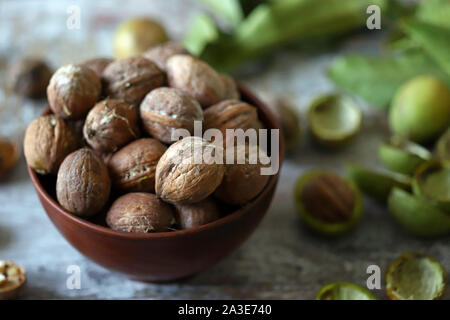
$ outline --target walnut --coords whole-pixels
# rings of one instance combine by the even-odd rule
[[[194,121],[203,121],[203,111],[199,103],[194,99],[178,89],[164,87],[153,90],[146,96],[140,107],[140,112],[144,127],[149,134],[154,137],[165,143],[172,143],[172,132],[176,129],[187,129],[192,135],[194,132]]]
[[[225,94],[225,86],[223,81],[219,74],[205,62],[188,55],[174,55],[167,60],[167,73],[168,81],[170,86],[181,90],[195,98],[204,108],[217,103],[222,100]]]
[[[147,93],[154,89],[163,85],[165,80],[163,72],[151,61],[140,56],[136,56],[118,60],[113,62],[107,66],[103,73],[103,80],[105,83],[105,94],[112,98],[122,99],[132,104],[139,105]]]
[[[199,137],[187,137],[171,145],[160,159],[156,169],[156,180],[155,187],[157,196],[167,202],[178,204],[194,203],[203,200],[213,193],[222,181],[225,169],[224,165],[213,160],[217,157],[223,157],[223,149],[214,145]]]
[[[112,181],[114,187],[121,191],[128,192],[154,192],[155,186],[155,176],[156,166],[161,156],[163,155],[167,148],[157,140],[150,138],[144,138],[132,142],[121,149],[114,154],[109,161],[108,165]]]
[[[144,233],[169,231],[171,227],[175,222],[174,215],[174,211],[172,207],[158,199],[154,194],[148,193],[129,193],[117,199],[112,205],[107,214],[106,221],[109,227],[115,230],[130,232],[139,232]]]
[[[62,118],[76,120],[84,117],[99,99],[101,92],[101,81],[94,71],[86,67],[69,64],[58,69],[53,75],[47,88],[47,95],[49,104],[54,114]]]
[[[186,229],[195,227],[209,223],[216,220],[220,218],[220,212],[218,207],[215,201],[209,198],[200,202],[193,204],[176,205],[176,214],[175,218],[178,226],[182,229]]]
[[[18,148],[16,144],[6,139],[0,137],[0,179],[2,179],[17,163],[19,159],[19,153]]]
[[[188,54],[188,51],[184,48],[182,44],[175,42],[170,41],[165,43],[155,46],[146,51],[142,55],[143,57],[148,59],[155,63],[161,70],[166,71],[166,63],[168,58],[174,55],[179,54]]]
[[[49,83],[52,73],[52,72],[46,62],[40,59],[32,58],[22,58],[11,65],[8,71],[7,80],[7,86],[16,93],[23,96],[31,98],[40,98],[45,97],[46,89]]]
[[[222,132],[224,139],[224,144],[228,138],[226,135],[226,129],[242,129],[245,131],[249,129],[253,129],[257,130],[263,127],[258,118],[257,109],[249,104],[238,100],[225,100],[204,110],[204,130],[215,128],[218,129]]]
[[[261,175],[260,171],[263,166],[258,153],[261,152],[265,158],[267,155],[256,146],[252,145],[242,144],[234,147],[234,153],[235,159],[234,163],[226,165],[226,172],[221,184],[214,193],[215,197],[231,205],[242,205],[248,202],[257,196],[265,187],[269,179],[269,175]],[[253,158],[255,163],[251,163]]]
[[[70,127],[66,124],[64,120],[53,115],[46,115],[33,120],[28,127],[25,134],[24,143],[24,152],[26,160],[29,166],[37,172],[41,174],[56,174],[62,162],[67,155],[77,149],[78,143],[75,134]]]
[[[110,58],[106,58],[100,57],[99,58],[95,58],[84,61],[79,64],[80,65],[89,68],[95,72],[99,78],[101,78],[103,73],[103,72],[108,65],[114,61],[114,60]]]
[[[76,215],[82,217],[90,217],[100,212],[107,202],[109,198],[111,184],[107,169],[101,160],[95,155],[93,151],[87,148],[82,148],[68,155],[61,165],[57,175],[56,192],[58,201],[63,208]]]
[[[0,260],[0,300],[18,299],[21,296],[23,287],[26,281],[26,274],[25,269],[11,261],[4,260]]]
[[[235,81],[233,78],[225,74],[220,74],[221,77],[225,87],[225,93],[223,99],[223,100],[227,100],[231,99],[238,100],[240,99],[240,94]]]
[[[84,137],[87,143],[94,149],[104,153],[114,152],[129,142],[135,139],[139,136],[139,123],[137,111],[135,106],[120,100],[106,99],[96,104],[89,113],[86,119],[83,130]]]

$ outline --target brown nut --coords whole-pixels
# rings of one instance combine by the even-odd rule
[[[44,60],[33,58],[23,58],[12,64],[8,71],[7,80],[7,86],[16,93],[23,96],[31,98],[40,98],[45,97],[46,89],[49,83],[52,74],[51,70]]]
[[[175,223],[174,215],[174,211],[172,207],[158,199],[154,194],[148,193],[129,193],[117,199],[112,205],[107,214],[106,221],[108,226],[115,230],[129,232],[138,232],[145,233],[170,231],[171,226]]]
[[[87,148],[83,148],[76,151],[67,156],[61,165],[57,175],[56,192],[58,201],[63,208],[76,215],[82,217],[89,217],[98,213],[105,205],[109,197],[111,184],[107,169],[101,160],[95,155],[93,151]]]
[[[224,74],[220,74],[221,77],[225,87],[225,93],[223,98],[221,99],[226,100],[232,99],[237,100],[241,99],[240,98],[240,94],[235,81],[233,78],[228,75]]]
[[[132,142],[121,149],[114,154],[109,161],[108,165],[111,176],[113,186],[121,191],[130,192],[154,192],[155,188],[155,176],[156,166],[161,156],[168,149],[156,139],[148,138],[144,138]]]
[[[106,99],[96,104],[87,116],[83,130],[84,137],[87,143],[94,149],[104,153],[114,152],[129,142],[135,139],[139,136],[139,124],[137,110],[135,106],[120,100]]]
[[[26,281],[26,274],[25,269],[11,261],[0,260],[0,300],[16,299],[20,297],[24,285]]]
[[[94,71],[86,67],[69,64],[58,69],[53,75],[47,88],[47,95],[49,104],[54,114],[62,118],[76,120],[84,117],[99,99],[101,92],[101,81]]]
[[[165,71],[167,70],[166,65],[168,58],[174,55],[179,54],[189,54],[187,50],[183,46],[182,44],[175,42],[170,41],[165,43],[155,46],[146,51],[142,55],[143,57],[148,59],[155,63],[161,70]]]
[[[95,58],[84,61],[79,64],[80,65],[89,68],[96,73],[99,78],[101,79],[103,73],[107,66],[114,61],[114,60],[110,58],[98,57],[100,58]]]
[[[300,130],[299,119],[298,115],[288,102],[280,98],[271,97],[267,99],[268,103],[267,105],[271,110],[280,124],[282,130],[283,136],[287,149],[292,149],[296,144],[300,138],[301,131]]]
[[[238,100],[226,100],[207,108],[204,112],[204,126],[205,130],[215,128],[221,131],[225,142],[226,140],[226,129],[241,129],[245,131],[249,129],[253,129],[257,130],[263,127],[258,118],[257,109],[249,104]]]
[[[261,163],[259,153],[264,157],[267,157],[264,151],[255,146],[243,145],[239,145],[234,148],[234,163],[226,165],[226,171],[222,183],[217,189],[214,194],[217,198],[231,205],[241,205],[246,203],[255,198],[265,187],[269,179],[269,175],[261,175],[261,169],[265,166]]]
[[[176,213],[175,217],[177,224],[181,229],[185,229],[197,227],[211,222],[216,220],[220,218],[220,212],[218,207],[214,200],[209,198],[200,202],[193,204],[176,205]]]
[[[194,121],[203,121],[203,111],[199,103],[194,99],[180,90],[172,88],[168,88],[164,87],[153,90],[146,96],[140,107],[140,114],[143,121],[144,127],[147,132],[154,137],[165,143],[173,143],[172,134],[175,129],[187,129],[191,135],[194,133]]]
[[[39,117],[31,122],[26,131],[24,141],[24,152],[27,164],[37,172],[41,174],[57,174],[60,165],[67,155],[77,149],[78,143],[75,134],[70,127],[66,124],[64,120],[53,115],[49,115]]]
[[[223,164],[223,149],[214,145],[199,137],[187,137],[171,145],[160,159],[156,169],[156,180],[155,187],[157,196],[167,202],[177,204],[196,203],[206,198],[214,192],[221,182],[224,174],[225,168]],[[221,161],[214,161],[217,157],[221,157]]]
[[[119,60],[113,62],[107,66],[103,73],[103,79],[105,83],[105,91],[106,95],[112,98],[122,99],[132,104],[139,105],[147,93],[154,89],[163,85],[165,80],[163,72],[151,61],[140,56],[135,56]]]
[[[211,67],[207,63],[189,55],[173,55],[167,61],[167,72],[168,82],[171,87],[179,89],[185,92],[197,100],[204,108],[219,102],[221,101],[225,94],[225,86],[223,81],[219,74]]]
[[[16,144],[6,139],[0,137],[0,179],[10,171],[17,163],[19,159],[19,152]]]

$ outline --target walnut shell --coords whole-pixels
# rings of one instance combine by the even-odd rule
[[[114,187],[121,191],[130,192],[154,192],[155,188],[155,176],[156,166],[160,158],[168,148],[157,140],[150,138],[144,138],[132,142],[115,153],[108,162],[108,166],[112,181]]]
[[[167,59],[172,56],[178,54],[189,54],[187,50],[186,50],[181,43],[175,42],[170,41],[165,43],[155,46],[146,51],[142,55],[143,57],[148,59],[155,63],[161,70],[165,71],[167,70],[166,65]]]
[[[8,71],[7,80],[7,86],[16,93],[23,96],[31,98],[40,98],[45,97],[46,89],[52,76],[52,72],[46,62],[42,60],[34,58],[23,58],[12,64]]]
[[[109,199],[111,184],[107,169],[101,160],[95,155],[93,151],[87,148],[82,148],[68,155],[61,165],[57,175],[56,192],[58,201],[63,208],[76,215],[82,217],[90,217],[100,212]]]
[[[120,100],[106,99],[96,104],[87,116],[83,130],[84,137],[87,143],[94,149],[104,153],[114,152],[139,136],[139,126],[138,113],[135,106]]]
[[[18,146],[14,143],[6,139],[0,137],[0,179],[10,171],[17,163],[19,159],[19,155]]]
[[[219,74],[211,67],[207,63],[189,55],[173,55],[167,61],[167,72],[168,82],[170,86],[181,90],[185,92],[197,100],[204,108],[217,103],[222,100],[225,94],[225,86],[223,81]]]
[[[0,260],[0,300],[7,300],[18,299],[21,295],[23,291],[23,288],[26,282],[26,272],[24,268],[18,265],[11,261],[5,260]]]
[[[263,127],[258,118],[257,109],[249,104],[238,100],[225,100],[204,110],[204,130],[215,128],[221,131],[224,139],[224,144],[228,139],[226,132],[227,129],[242,129],[245,131],[249,129],[253,129],[258,130]]]
[[[60,165],[66,156],[78,148],[78,143],[75,134],[71,128],[66,124],[64,120],[54,115],[46,115],[33,120],[27,128],[24,139],[24,152],[27,164],[37,172],[41,174],[57,174]]]
[[[220,211],[215,201],[209,198],[200,202],[193,204],[176,205],[176,213],[175,217],[178,226],[182,229],[186,229],[195,227],[209,223],[216,220],[220,218]]]
[[[257,163],[250,163],[253,159],[258,160],[260,159],[258,153],[260,152],[265,156],[267,155],[256,146],[243,145],[239,145],[234,148],[235,159],[234,163],[226,165],[226,170],[225,175],[221,184],[214,193],[215,197],[231,205],[241,205],[246,203],[255,198],[265,187],[269,179],[269,175],[261,175],[261,169],[263,166],[260,161],[254,161]],[[238,162],[239,158],[242,160]]]
[[[132,104],[139,105],[147,93],[154,89],[163,85],[165,80],[163,72],[151,61],[140,56],[136,56],[114,61],[108,65],[104,71],[102,78],[105,84],[105,91],[106,95],[112,98],[122,99]]]
[[[171,145],[160,159],[156,169],[156,180],[155,187],[157,196],[167,202],[177,204],[196,203],[206,198],[214,192],[221,182],[224,174],[225,169],[224,164],[213,161],[217,155],[223,158],[223,149],[214,145],[199,137],[187,137]]]
[[[227,100],[231,99],[238,100],[240,99],[240,94],[235,81],[233,78],[228,75],[224,74],[220,74],[221,77],[225,87],[225,93],[223,99],[223,100]]]
[[[53,75],[47,88],[47,95],[49,104],[54,114],[62,118],[75,120],[83,118],[100,98],[101,92],[101,81],[94,71],[86,67],[69,64],[58,69]]]
[[[151,91],[145,98],[140,107],[140,114],[146,131],[152,136],[165,143],[172,143],[172,132],[176,129],[185,129],[189,131],[191,135],[194,133],[194,121],[203,121],[203,111],[199,103],[194,99],[180,90],[172,88],[163,87]]]
[[[112,205],[107,214],[106,221],[109,227],[115,230],[129,232],[139,232],[144,233],[169,231],[171,226],[175,223],[174,215],[174,211],[172,207],[158,199],[154,194],[148,193],[129,193],[117,199]]]
[[[98,57],[100,58],[95,58],[84,61],[79,64],[80,65],[89,68],[96,73],[99,78],[101,79],[103,73],[107,66],[114,61],[114,60],[110,58]]]

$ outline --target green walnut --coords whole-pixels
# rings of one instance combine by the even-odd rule
[[[122,24],[120,24],[115,33],[114,38],[114,47],[116,58],[121,59],[142,54],[148,49],[152,47],[168,41],[168,37],[164,28],[157,22],[148,18],[135,18],[124,21]]]
[[[401,189],[394,188],[391,193],[388,200],[388,207],[395,220],[408,232],[419,237],[436,237],[450,234],[450,215],[435,207],[430,203]]]
[[[379,149],[379,160],[389,169],[396,172],[408,175],[412,175],[417,168],[424,163],[432,159],[432,154],[422,146],[399,137],[393,137],[388,141],[381,143]]]
[[[446,212],[450,213],[450,167],[444,167],[440,162],[427,162],[416,170],[412,184],[413,190],[415,195],[419,196],[433,204],[435,206]]]
[[[450,128],[446,130],[446,131],[439,139],[436,145],[436,150],[438,159],[445,165],[448,166],[450,165]]]
[[[356,186],[350,181],[346,180],[331,172],[317,170],[304,174],[298,181],[295,190],[295,202],[303,220],[310,228],[319,233],[327,235],[337,235],[346,232],[355,226],[360,219],[362,214],[362,204],[360,192]]]
[[[445,290],[445,271],[441,264],[436,260],[421,253],[408,253],[404,254],[395,260],[389,265],[386,276],[386,294],[390,300],[435,300],[441,298]]]
[[[385,202],[390,194],[391,190],[395,187],[406,190],[411,190],[411,177],[402,174],[385,171],[371,169],[355,164],[348,164],[346,167],[347,176],[366,194],[381,202]]]
[[[376,300],[376,298],[366,289],[356,284],[348,282],[334,282],[328,284],[321,288],[319,292],[316,297],[316,300]]]
[[[439,136],[450,124],[450,94],[449,90],[443,82],[431,76],[419,76],[409,81],[401,87],[394,97],[389,114],[389,121],[392,132],[396,134],[418,143],[425,143],[431,141]]]
[[[321,97],[315,100],[311,105],[308,112],[308,119],[310,131],[312,135],[318,143],[326,147],[338,147],[348,142],[359,133],[362,123],[362,113],[359,107],[349,97],[342,95],[334,94]]]

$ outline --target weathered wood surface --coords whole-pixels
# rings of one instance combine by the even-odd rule
[[[329,168],[341,172],[345,161],[355,161],[376,165],[376,149],[386,125],[382,116],[366,110],[363,134],[350,146],[340,151],[329,153],[315,149],[309,142],[303,118],[303,138],[295,153],[289,156],[284,164],[278,189],[270,210],[260,226],[248,241],[236,252],[213,268],[183,282],[174,284],[156,285],[129,281],[96,265],[82,256],[63,239],[45,215],[27,175],[23,158],[14,172],[0,186],[0,258],[13,260],[27,268],[29,278],[23,298],[38,299],[50,298],[55,299],[134,298],[167,299],[185,298],[190,299],[242,298],[249,299],[312,299],[323,284],[338,280],[354,281],[364,286],[367,278],[366,267],[372,264],[379,265],[383,274],[389,262],[403,252],[420,250],[435,257],[450,271],[450,238],[424,241],[411,237],[398,228],[384,207],[365,198],[365,214],[359,227],[349,235],[335,239],[326,239],[312,234],[302,226],[293,204],[292,191],[296,178],[304,171],[318,167]],[[162,20],[174,38],[179,37],[193,15],[199,8],[194,1],[127,1],[125,7],[117,1],[115,6],[109,1],[76,1],[81,8],[82,20],[81,30],[66,29],[67,9],[72,1],[0,1],[0,56],[2,75],[5,63],[22,54],[36,54],[45,56],[55,66],[96,56],[112,54],[111,39],[114,28],[120,20],[128,16],[148,14]],[[375,52],[380,51],[379,36],[361,35],[348,41],[335,52],[310,55],[289,52],[281,53],[265,62],[265,71],[256,75],[242,77],[243,81],[256,91],[269,91],[287,96],[303,112],[313,97],[335,89],[323,74],[329,63],[339,54],[350,51]],[[44,103],[34,105],[0,92],[0,135],[13,133],[20,137],[26,124],[43,110]],[[82,273],[82,290],[68,290],[66,286],[68,265],[79,265]],[[376,297],[385,298],[384,290],[373,290]]]

